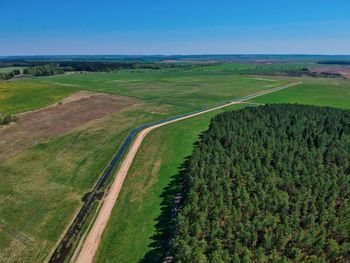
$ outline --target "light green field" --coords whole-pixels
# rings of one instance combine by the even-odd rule
[[[164,222],[159,218],[164,207],[164,194],[170,190],[166,189],[171,185],[172,177],[179,176],[181,165],[192,152],[194,142],[198,139],[198,135],[207,128],[213,113],[156,129],[146,138],[131,168],[117,202],[98,251],[97,262],[160,262],[157,253],[151,253],[154,242],[152,238],[159,233],[159,225],[168,224],[169,221]],[[254,99],[254,102],[263,103],[299,103],[350,108],[350,81],[335,79],[324,79],[302,78],[304,84]],[[297,78],[283,78],[284,80],[297,81]],[[156,256],[155,258],[150,257],[144,258],[146,254]]]
[[[50,83],[46,83],[36,82],[31,80],[22,81],[0,82],[0,113],[6,114],[10,114],[19,113],[36,109],[44,107],[52,104],[59,101],[78,90],[73,87],[68,88],[57,85]]]
[[[341,79],[331,79],[309,78],[300,78],[299,80],[303,82],[303,84],[295,86],[291,88],[283,90],[277,93],[274,93],[261,97],[256,98],[252,101],[260,103],[294,103],[316,105],[325,106],[329,106],[350,109],[350,81]]]

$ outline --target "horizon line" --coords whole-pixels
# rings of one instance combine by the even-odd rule
[[[350,56],[350,53],[336,53],[332,54],[328,53],[327,54],[313,53],[191,53],[185,54],[187,53],[179,54],[156,54],[158,53],[150,54],[107,54],[109,53],[103,54],[67,54],[61,53],[63,54],[32,54],[10,55],[0,55],[0,58],[23,57],[41,57],[68,56],[66,57],[73,56],[110,56],[133,57],[149,57],[156,56],[160,57],[183,56],[240,56]]]

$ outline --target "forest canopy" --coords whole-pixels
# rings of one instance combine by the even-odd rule
[[[191,157],[184,179],[180,211],[177,215],[175,230],[170,245],[170,254],[176,262],[348,262],[350,256],[350,111],[323,107],[295,105],[267,105],[219,114],[212,120],[209,129],[202,136]]]

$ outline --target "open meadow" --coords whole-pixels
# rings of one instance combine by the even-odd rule
[[[178,71],[179,72],[159,72],[155,71],[147,72],[134,72],[122,71],[115,73],[102,73],[80,74],[43,78],[37,81],[47,84],[51,84],[61,86],[70,89],[70,87],[84,89],[92,91],[110,93],[134,97],[142,100],[185,107],[189,109],[200,109],[221,104],[236,98],[259,91],[282,85],[286,83],[284,80],[276,81],[267,81],[247,76],[242,76],[229,72],[225,72],[213,70],[206,72]]]

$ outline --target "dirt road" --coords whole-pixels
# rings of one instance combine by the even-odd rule
[[[111,215],[112,210],[115,204],[120,191],[128,171],[137,152],[145,136],[153,130],[159,127],[203,114],[239,103],[257,97],[301,84],[301,81],[283,86],[260,92],[250,95],[222,105],[198,112],[164,122],[145,128],[139,133],[126,156],[122,162],[113,182],[103,201],[102,206],[96,219],[81,248],[76,260],[77,263],[89,263],[93,262],[96,253],[104,230]]]

